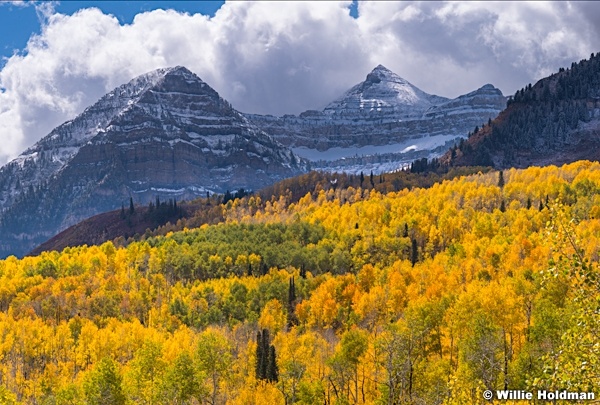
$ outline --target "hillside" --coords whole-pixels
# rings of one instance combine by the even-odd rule
[[[19,260],[13,257],[0,262],[0,396],[5,403],[97,403],[99,397],[112,403],[232,403],[304,404],[327,403],[487,404],[482,391],[500,389],[587,392],[598,386],[600,357],[595,338],[600,319],[596,310],[600,279],[597,268],[600,251],[600,164],[584,161],[568,165],[475,174],[448,180],[428,188],[405,189],[384,194],[375,190],[350,187],[321,190],[292,202],[289,194],[264,202],[258,195],[232,201],[223,206],[224,223],[168,233],[118,247],[109,241],[99,246],[69,248]]]
[[[586,60],[571,64],[571,69],[562,69],[558,72],[518,91],[509,101],[507,108],[495,119],[482,127],[478,127],[459,148],[446,154],[444,161],[457,165],[492,165],[498,168],[517,167],[527,167],[531,165],[563,164],[583,159],[596,160],[600,159],[600,52]]]
[[[237,192],[196,199],[191,202],[180,202],[174,211],[164,202],[160,203],[163,208],[156,210],[156,204],[145,207],[136,207],[133,214],[129,214],[129,209],[112,211],[94,216],[68,228],[29,252],[27,256],[34,256],[46,251],[56,250],[83,245],[98,245],[108,241],[114,241],[120,245],[128,241],[138,240],[188,228],[196,228],[206,224],[216,224],[224,221],[223,211],[228,201],[239,197]],[[289,204],[296,203],[307,194],[318,195],[320,189],[324,191],[363,187],[367,190],[376,190],[384,194],[389,192],[418,187],[426,188],[444,180],[479,172],[487,172],[490,168],[478,167],[452,168],[448,173],[414,173],[403,171],[374,176],[370,174],[357,176],[341,173],[312,172],[286,179],[257,191],[255,195],[262,202],[255,207],[263,209],[266,202],[286,198]]]

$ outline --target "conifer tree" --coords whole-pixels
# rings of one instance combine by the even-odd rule
[[[278,368],[276,362],[276,353],[274,345],[270,345],[268,355],[268,361],[266,377],[267,381],[272,382],[278,382]]]
[[[418,260],[418,247],[416,239],[412,239],[411,259],[412,266],[414,267]]]
[[[500,172],[499,170],[498,187],[503,188],[505,184],[503,173],[502,169]]]

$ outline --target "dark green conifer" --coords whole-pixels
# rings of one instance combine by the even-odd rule
[[[414,267],[418,260],[418,245],[416,239],[412,239],[411,259],[412,266]]]

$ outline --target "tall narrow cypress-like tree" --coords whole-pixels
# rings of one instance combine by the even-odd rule
[[[256,363],[255,372],[257,380],[265,380],[271,382],[278,382],[278,368],[276,362],[276,356],[275,347],[270,344],[270,339],[268,329],[263,329],[262,332],[258,331],[257,336]]]
[[[270,345],[269,350],[267,373],[266,379],[270,382],[277,382],[278,380],[278,368],[276,362],[276,356],[275,347],[272,345]]]
[[[418,247],[416,239],[412,239],[411,259],[411,263],[413,267],[417,263],[418,259]]]
[[[300,277],[303,277],[301,278],[306,279],[306,271],[305,266],[306,265],[302,264],[300,270]]]
[[[263,374],[264,361],[266,356],[263,350],[263,338],[260,330],[257,334],[256,360],[255,369],[255,375],[257,380],[261,380],[266,378],[266,374]]]

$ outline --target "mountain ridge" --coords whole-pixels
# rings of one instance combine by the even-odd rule
[[[465,95],[450,99],[426,93],[382,65],[378,65],[366,77],[364,81],[355,85],[326,106],[322,111],[308,110],[297,115],[286,115],[279,117],[251,114],[246,114],[247,118],[279,141],[306,159],[313,160],[311,167],[329,171],[346,171],[356,173],[361,171],[360,167],[353,163],[365,146],[378,146],[386,156],[376,156],[374,160],[381,160],[382,164],[374,167],[376,174],[385,170],[398,170],[417,158],[439,156],[439,150],[445,151],[476,126],[480,126],[504,109],[507,100],[500,91],[491,85],[486,85]],[[337,157],[333,159],[327,156],[327,152],[335,148]]]
[[[257,189],[278,180],[305,171],[303,161],[251,123],[199,77],[182,66],[156,70],[140,76],[110,92],[74,119],[60,126],[0,170],[0,206],[3,210],[0,220],[0,230],[4,232],[0,247],[0,254],[23,253],[59,231],[94,214],[115,209],[130,199],[145,204],[159,196],[163,198],[191,199],[197,196],[241,188]]]
[[[600,52],[591,57],[572,64],[570,69],[562,68],[557,72],[519,90],[510,99],[506,108],[496,118],[469,135],[468,139],[444,155],[441,159],[443,163],[453,165],[489,165],[498,168],[516,167],[521,168],[533,165],[562,164],[580,160],[599,160],[600,153]]]

